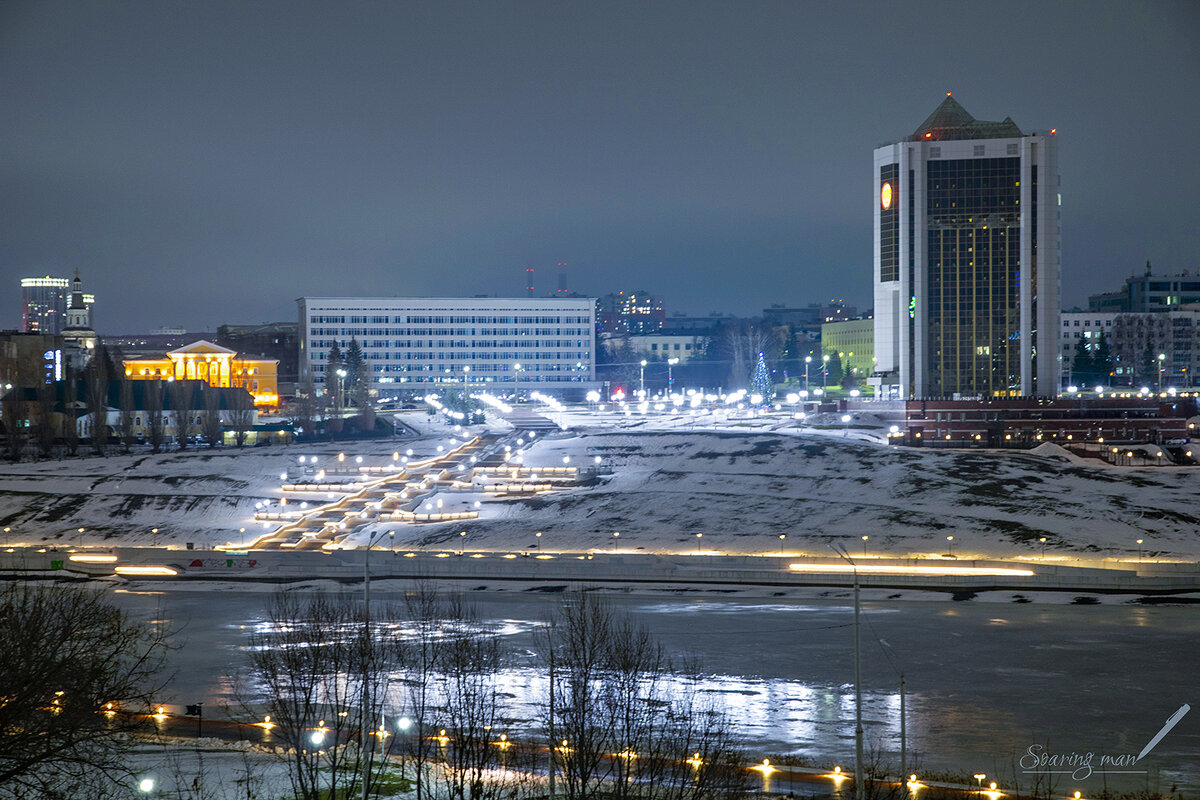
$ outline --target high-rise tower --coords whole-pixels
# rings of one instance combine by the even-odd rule
[[[874,224],[875,376],[881,396],[898,398],[1052,396],[1058,392],[1058,331],[1060,315],[1059,184],[1055,131],[1025,134],[1008,118],[1000,122],[977,121],[948,94],[945,99],[909,138],[874,150]]]

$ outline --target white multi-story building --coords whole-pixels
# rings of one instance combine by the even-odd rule
[[[1091,311],[1085,312],[1073,312],[1061,313],[1061,341],[1060,352],[1062,368],[1062,388],[1078,382],[1077,377],[1073,374],[1074,358],[1077,345],[1082,342],[1087,350],[1094,351],[1099,344],[1102,332],[1111,349],[1113,342],[1113,324],[1118,315],[1113,313]],[[1106,385],[1109,380],[1101,379]]]
[[[949,95],[909,138],[874,150],[874,291],[876,383],[880,395],[903,398],[1037,396],[1056,395],[1059,376],[1060,257],[1059,252],[1059,186],[1055,132],[1024,134],[1009,118],[1001,122],[977,121]]]
[[[310,376],[317,391],[323,391],[330,376],[325,373],[328,354],[335,341],[344,355],[352,338],[358,340],[371,373],[371,388],[384,396],[423,391],[452,383],[489,388],[531,390],[575,390],[595,387],[595,299],[576,299],[490,298],[305,297],[299,299],[300,353],[301,384]]]

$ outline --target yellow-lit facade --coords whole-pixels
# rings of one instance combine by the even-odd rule
[[[165,354],[166,358],[141,358],[124,360],[123,366],[126,378],[137,380],[202,380],[217,388],[245,387],[252,396],[257,408],[276,408],[279,402],[278,391],[278,361],[273,359],[255,359],[239,358],[237,352],[205,340],[201,340]]]

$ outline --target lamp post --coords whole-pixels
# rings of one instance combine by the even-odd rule
[[[863,542],[863,549],[864,559],[867,555],[867,547],[868,535],[863,535],[861,538]]]
[[[536,540],[535,545],[535,550],[536,548],[540,554],[540,540],[544,532],[539,531],[535,533]]]
[[[640,362],[639,384],[640,383],[639,395],[643,399],[645,398],[644,377],[644,371],[647,364],[647,360],[643,359]]]
[[[704,533],[696,533],[696,542],[697,554],[701,553],[700,549],[701,539]]]
[[[953,541],[954,537],[952,536],[947,536],[947,540],[949,544],[949,557],[953,558]]]
[[[338,390],[336,404],[336,408],[340,411],[344,404],[344,386],[347,375],[347,370],[339,368],[336,372],[339,378],[338,385]]]
[[[812,360],[811,356],[805,356],[805,395],[807,395],[809,388],[809,366]]]
[[[1165,354],[1161,353],[1157,355],[1158,367],[1158,389],[1161,394],[1163,384],[1163,375],[1165,370],[1164,366],[1165,358]]]
[[[1047,537],[1040,537],[1039,542],[1040,540],[1041,546],[1041,560],[1045,561],[1045,548]]]
[[[786,534],[779,534],[778,538],[780,542],[779,548],[780,556],[784,555],[783,554],[783,543],[786,538]]]
[[[823,361],[822,378],[823,378],[822,385],[823,390],[827,388],[828,363],[830,358],[828,354],[822,356]]]
[[[673,379],[672,368],[674,365],[679,363],[679,357],[668,358],[668,395],[670,395],[673,387]]]
[[[464,555],[465,539],[466,531],[461,531],[459,535],[460,535],[460,550],[459,554],[460,556]]]
[[[361,720],[360,747],[365,753],[370,734],[369,727],[371,717],[370,710],[370,665],[371,643],[370,612],[370,581],[369,560],[371,550],[384,535],[394,537],[394,530],[382,531],[373,538],[369,538],[364,557],[364,636]],[[362,760],[363,765],[362,780],[362,799],[367,800],[370,769],[369,753]]]
[[[863,752],[862,702],[861,689],[860,612],[860,586],[856,566],[843,545],[834,551],[852,566],[854,573],[854,601],[855,659],[855,708],[856,722],[855,737],[856,755],[855,780],[856,800],[865,800]]]
[[[1141,562],[1143,552],[1142,547],[1144,539],[1140,538],[1135,541],[1139,545],[1138,558]]]
[[[620,535],[620,532],[613,532],[613,552],[616,552],[617,541]]]

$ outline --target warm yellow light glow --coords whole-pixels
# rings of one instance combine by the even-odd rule
[[[861,564],[857,566],[858,573],[879,574],[966,576],[1000,575],[1009,576],[1032,576],[1036,573],[1030,570],[996,567],[928,566],[883,565],[876,564]],[[847,564],[790,564],[789,568],[797,572],[836,573],[855,572],[856,566]]]
[[[689,764],[695,768],[700,768],[704,763],[701,757],[699,752],[695,752],[691,758],[685,762]]]
[[[764,759],[762,763],[751,768],[762,773],[764,777],[769,775],[777,770],[770,764],[769,759]]]
[[[113,563],[117,561],[117,557],[114,555],[90,554],[79,554],[69,556],[69,560],[85,563]]]
[[[266,715],[263,721],[259,723],[254,723],[255,726],[261,727],[268,731],[276,727],[276,724],[271,721],[271,715]]]
[[[144,576],[173,576],[178,574],[177,570],[164,566],[117,566],[114,571],[119,575]]]

